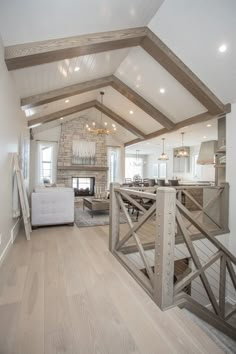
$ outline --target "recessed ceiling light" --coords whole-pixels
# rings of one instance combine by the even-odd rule
[[[151,143],[147,142],[146,145],[149,145]]]
[[[213,126],[210,124],[205,125],[208,127],[209,127]]]
[[[134,114],[134,113],[131,109],[129,112],[131,115]]]
[[[92,125],[95,126],[95,122],[93,122]]]
[[[219,52],[224,53],[227,49],[227,45],[226,44],[222,44],[218,49]]]
[[[69,99],[67,99],[66,98],[65,103],[69,103]]]
[[[205,139],[208,137],[204,136],[201,138]]]
[[[114,128],[117,126],[113,123],[112,126]]]
[[[76,72],[80,70],[80,67],[75,67],[74,70]]]
[[[160,93],[163,94],[165,93],[165,89],[164,88],[160,88]]]
[[[60,120],[63,120],[63,117],[61,117]]]

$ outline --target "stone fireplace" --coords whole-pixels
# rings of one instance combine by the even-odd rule
[[[107,159],[106,136],[101,136],[93,135],[86,130],[85,127],[86,122],[85,118],[76,118],[62,124],[60,141],[59,142],[57,169],[57,183],[65,184],[68,187],[73,187],[73,178],[85,178],[89,177],[94,179],[95,185],[103,190],[107,189]],[[73,140],[81,140],[95,141],[96,145],[95,165],[78,165],[72,163],[72,148]]]

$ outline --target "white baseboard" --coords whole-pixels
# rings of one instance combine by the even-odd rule
[[[0,266],[1,266],[3,262],[6,257],[6,256],[15,240],[19,231],[22,218],[18,218],[17,221],[13,227],[12,226],[11,232],[11,236],[8,242],[3,251],[0,255]]]
[[[14,242],[19,232],[20,226],[22,219],[21,217],[20,217],[12,228],[11,231],[11,239],[12,243]]]
[[[10,238],[6,246],[0,256],[0,266],[1,266],[10,248],[12,244],[12,242],[11,238]]]

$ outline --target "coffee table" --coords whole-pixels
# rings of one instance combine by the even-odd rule
[[[110,203],[109,199],[99,200],[95,200],[92,198],[83,198],[83,210],[85,210],[85,206],[86,207],[93,212],[92,213],[91,215],[93,218],[95,210],[96,211],[109,211]]]

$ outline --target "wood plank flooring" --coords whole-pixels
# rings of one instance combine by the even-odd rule
[[[81,354],[123,354],[130,353],[134,354],[181,353],[222,353],[212,340],[179,309],[175,308],[162,312],[128,273],[108,251],[108,226],[79,229],[65,226],[59,227],[43,228],[33,231],[31,241],[26,241],[23,235],[18,236],[0,270],[0,354],[56,354],[60,353]]]

